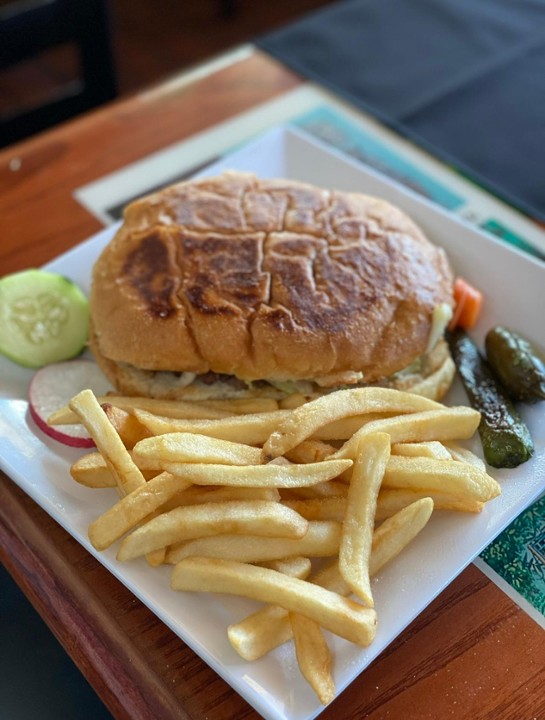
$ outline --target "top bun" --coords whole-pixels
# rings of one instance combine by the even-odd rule
[[[364,382],[374,382],[404,368],[427,350],[434,307],[441,303],[452,305],[452,275],[444,251],[429,242],[420,230],[402,211],[381,200],[361,194],[329,191],[289,180],[261,180],[250,174],[230,172],[218,177],[179,183],[131,204],[125,210],[123,224],[94,267],[91,297],[92,348],[109,363],[126,363],[142,370],[229,374],[245,380],[268,379],[277,381],[318,378],[342,383],[357,372]]]

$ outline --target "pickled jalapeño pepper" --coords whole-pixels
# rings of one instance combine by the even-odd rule
[[[530,342],[517,333],[502,326],[497,326],[488,332],[485,342],[486,351],[488,360],[493,370],[512,399],[527,402],[534,402],[540,399],[545,399],[545,363],[538,351]]]
[[[533,455],[534,447],[529,431],[511,401],[496,380],[488,363],[482,356],[473,340],[462,330],[457,330],[448,337],[451,351],[471,406],[481,413],[481,421],[478,429],[482,444],[486,462],[493,467],[504,468],[515,467],[528,460]]]

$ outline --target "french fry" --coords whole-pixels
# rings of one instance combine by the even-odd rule
[[[267,605],[239,622],[228,626],[228,637],[232,646],[241,657],[249,661],[255,660],[292,638],[292,631],[287,611],[274,605]],[[382,568],[402,551],[426,525],[431,515],[433,503],[429,498],[425,498],[406,508],[396,515],[388,519],[374,532],[370,565],[370,572],[372,576],[376,575]],[[338,562],[334,561],[311,578],[312,582],[341,595],[349,595],[351,589],[340,574]]]
[[[208,463],[242,465],[254,465],[260,463],[261,451],[257,448],[247,445],[190,433],[171,433],[162,435],[149,437],[136,444],[133,451],[135,456],[153,459],[159,462]]]
[[[173,509],[180,506],[188,506],[213,502],[219,502],[243,500],[258,500],[276,502],[280,501],[280,492],[275,488],[228,487],[216,486],[210,487],[196,486],[192,486],[180,493],[175,495],[172,499],[166,502],[163,508],[166,511]]]
[[[126,533],[135,527],[152,513],[157,510],[176,494],[191,486],[191,481],[174,476],[167,472],[163,472],[124,497],[98,518],[89,527],[88,534],[92,545],[98,550],[105,550]]]
[[[343,390],[323,396],[291,411],[270,434],[263,447],[265,457],[269,460],[285,453],[308,438],[320,428],[329,423],[344,418],[379,412],[410,413],[441,408],[440,403],[415,395],[387,388],[367,387],[348,390]]]
[[[383,488],[379,493],[375,518],[375,522],[381,522],[414,503],[428,497],[432,500],[435,510],[447,510],[476,513],[482,510],[484,503],[462,494],[455,495],[442,492],[423,489],[417,490],[409,488]],[[297,507],[291,507],[298,512]]]
[[[135,417],[125,410],[108,403],[104,403],[101,405],[109,420],[119,435],[123,443],[127,449],[131,449],[142,439],[150,436],[149,431],[143,426],[138,421]]]
[[[77,482],[88,487],[96,488],[117,487],[116,479],[108,467],[102,455],[98,452],[92,452],[78,458],[71,466],[70,471],[72,478]],[[142,472],[145,479],[150,479],[162,471],[155,463],[140,459],[136,464]]]
[[[375,575],[394,558],[419,534],[429,521],[435,504],[430,497],[424,497],[412,503],[383,522],[374,532],[370,565],[370,572],[371,576]]]
[[[301,579],[305,579],[309,576],[312,569],[312,565],[310,559],[302,556],[294,556],[296,557],[286,558],[268,561],[261,563],[262,566],[289,575],[293,577],[297,577]]]
[[[220,485],[244,487],[268,487],[285,488],[304,487],[318,484],[338,476],[352,465],[352,461],[344,459],[330,461],[329,460],[318,463],[310,463],[302,465],[282,465],[274,464],[246,466],[233,466],[213,464],[193,463],[189,464],[181,463],[163,463],[163,468],[175,475],[190,479],[194,484],[203,485]]]
[[[301,538],[307,533],[308,522],[294,511],[278,503],[263,501],[231,501],[220,503],[208,503],[187,507],[179,507],[157,516],[135,530],[122,541],[117,556],[118,561],[126,561],[181,541],[213,535],[225,534],[230,532],[243,535],[259,535],[280,538]]]
[[[230,398],[200,401],[204,407],[222,411],[231,414],[251,414],[271,412],[279,409],[279,402],[272,398],[258,397],[252,398]],[[159,415],[164,413],[155,413]]]
[[[128,412],[138,409],[171,418],[192,419],[216,419],[227,417],[232,414],[229,410],[214,407],[200,403],[137,397],[113,395],[97,396],[98,404],[108,404],[114,407],[122,409]],[[78,417],[67,404],[50,415],[47,421],[49,425],[58,425],[71,424],[79,422]]]
[[[239,622],[228,625],[227,633],[230,644],[240,657],[250,662],[259,659],[277,647],[292,639],[293,634],[288,611],[278,605],[268,604]]]
[[[72,465],[70,469],[70,473],[73,479],[80,484],[92,488],[101,488],[118,487],[114,476],[107,466],[105,461],[99,452],[92,452],[84,455],[77,459]]]
[[[292,462],[297,463],[303,463],[320,462],[335,452],[336,448],[328,443],[318,440],[306,440],[286,453],[286,458]]]
[[[456,443],[447,441],[443,443],[445,448],[452,458],[453,459],[473,465],[486,473],[486,466],[483,460],[470,450]]]
[[[452,456],[444,445],[438,441],[426,441],[415,443],[411,442],[403,443],[394,443],[391,449],[392,455],[399,455],[411,457],[426,457],[439,460],[451,460]]]
[[[336,555],[339,549],[341,527],[340,523],[332,521],[310,521],[305,535],[299,539],[277,538],[259,536],[225,535],[201,538],[174,546],[168,549],[165,562],[175,564],[188,556],[199,555],[220,559],[234,560],[251,563],[263,562],[296,556],[315,557],[330,557]]]
[[[383,488],[402,488],[443,492],[448,494],[482,502],[487,502],[500,494],[501,489],[496,480],[472,465],[456,461],[440,461],[427,458],[412,458],[396,456],[392,456],[387,465],[383,481]]]
[[[263,566],[291,576],[306,580],[311,571],[311,563],[309,558],[299,557],[294,557],[278,560],[274,560],[264,563]],[[274,632],[276,615],[286,616],[286,611],[278,606],[268,605],[267,608],[271,616],[272,622],[268,627],[272,627]],[[262,636],[266,646],[273,642],[272,638],[268,638],[265,631]],[[288,633],[286,640],[290,639],[291,635],[291,625],[284,628]],[[278,640],[277,636],[274,640]]]
[[[161,416],[180,419],[217,419],[234,415],[267,412],[279,409],[279,402],[271,398],[244,398],[222,399],[196,400],[187,401],[124,396],[113,394],[96,397],[100,405],[107,403],[119,408],[129,411],[140,409]],[[78,422],[77,415],[66,405],[53,412],[48,419],[48,424],[55,425],[73,424]]]
[[[361,438],[357,459],[354,465],[347,499],[345,516],[343,522],[339,554],[339,571],[354,593],[370,607],[374,606],[370,582],[369,567],[377,498],[390,454],[390,437],[384,433],[375,433]]]
[[[320,586],[342,595],[347,596],[351,594],[351,590],[349,586],[342,576],[339,570],[338,559],[317,571],[315,575],[312,576],[311,581]],[[372,573],[375,572],[374,567],[371,567]]]
[[[329,497],[322,497],[302,499],[291,499],[283,500],[283,504],[297,512],[308,520],[334,520],[342,523],[346,510],[347,500],[346,494]]]
[[[292,497],[306,499],[333,497],[346,496],[348,493],[348,483],[333,479],[326,481],[307,487],[295,487],[290,489]],[[348,468],[345,472],[349,473],[352,468]]]
[[[422,442],[432,440],[450,440],[468,439],[474,435],[480,421],[480,413],[468,407],[461,406],[450,408],[442,407],[442,409],[430,410],[407,415],[402,415],[374,421],[365,425],[356,433],[335,453],[330,457],[335,458],[354,458],[357,454],[357,449],[362,436],[375,432],[385,432],[390,435],[391,443],[416,442]]]
[[[153,477],[161,472],[162,470],[159,464],[154,459],[150,458],[139,457],[135,456],[133,450],[129,450],[129,454],[137,466],[142,472],[147,479]]]
[[[269,569],[238,562],[200,557],[188,557],[178,563],[174,568],[171,579],[171,586],[174,590],[201,591],[239,595],[260,601],[280,605],[289,611],[299,613],[314,620],[320,625],[334,633],[362,646],[368,646],[372,641],[376,632],[376,615],[375,611],[304,580],[297,579]]]
[[[199,434],[249,445],[261,445],[269,436],[283,418],[290,414],[290,410],[279,410],[271,412],[232,416],[214,420],[192,420],[172,419],[158,416],[142,410],[135,409],[133,412],[136,417],[152,434],[157,435],[175,432],[182,432]]]
[[[348,439],[362,427],[370,422],[392,416],[392,413],[387,412],[381,413],[373,413],[369,413],[341,418],[330,422],[324,417],[324,424],[316,429],[311,435],[310,439],[330,442],[335,441],[344,441]]]
[[[285,457],[278,457],[273,460],[269,463],[267,464],[272,465],[281,465],[288,466],[293,464],[292,462]]]
[[[150,398],[134,397],[132,398],[116,398],[112,400],[107,399],[107,402],[111,402],[122,408],[132,412],[134,409],[138,409],[159,415],[163,415],[170,418],[191,419],[218,419],[223,417],[227,417],[232,413],[226,408],[213,407],[205,402],[191,402],[180,400],[174,400]]]
[[[331,673],[331,667],[332,663],[330,651],[322,632],[320,625],[316,621],[298,613],[290,612],[289,618],[294,639],[297,661],[302,674],[313,689],[323,705],[327,705],[335,696],[335,685]]]
[[[166,552],[166,548],[161,548],[146,554],[146,560],[151,567],[157,567],[165,562]]]
[[[108,467],[114,476],[117,484],[122,494],[128,494],[146,482],[142,473],[133,461],[130,455],[93,394],[91,390],[83,390],[70,401],[69,406],[77,415],[80,421],[86,428],[102,455]]]

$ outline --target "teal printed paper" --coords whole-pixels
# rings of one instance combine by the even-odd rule
[[[497,220],[493,219],[489,219],[479,226],[484,229],[512,245],[542,260],[545,260],[545,255],[524,239],[510,230]]]
[[[481,559],[491,568],[521,596],[541,614],[545,616],[545,495],[515,519],[481,554]]]
[[[389,143],[357,124],[340,111],[328,105],[322,104],[294,118],[289,122],[328,145],[373,168],[447,210],[458,213],[467,219],[467,213],[474,214],[471,196],[464,197],[406,158]],[[488,218],[479,211],[472,221],[484,230],[512,245],[544,261],[545,254],[533,244],[510,229],[504,223],[492,218]]]
[[[342,151],[348,155],[370,166],[450,211],[457,209],[465,204],[466,200],[404,158],[385,144],[330,107],[322,105],[291,121],[295,125],[328,144]]]

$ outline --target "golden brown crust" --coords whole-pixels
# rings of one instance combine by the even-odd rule
[[[444,252],[427,241],[417,226],[401,211],[383,201],[363,195],[327,191],[286,180],[260,180],[249,174],[229,173],[217,178],[182,183],[130,205],[125,212],[125,223],[95,265],[91,298],[92,319],[96,334],[93,343],[98,354],[115,363],[126,363],[149,371],[159,370],[227,373],[246,379],[306,379],[359,371],[369,383],[399,371],[426,350],[434,306],[443,302],[452,304],[452,276]]]

